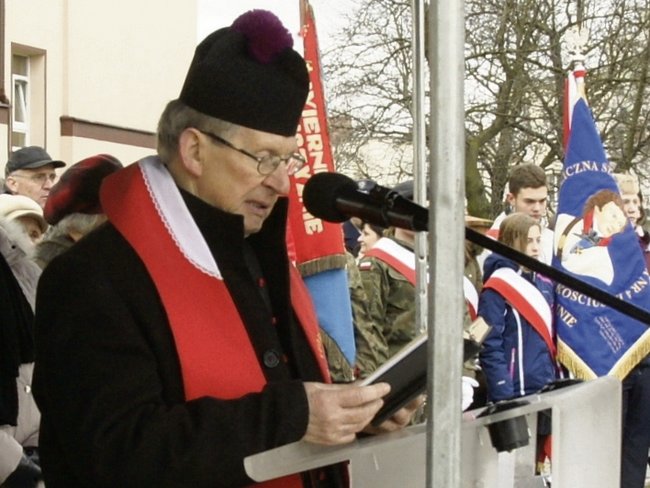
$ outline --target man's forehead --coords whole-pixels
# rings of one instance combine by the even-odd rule
[[[522,188],[516,196],[517,199],[522,200],[533,200],[538,201],[546,199],[548,196],[548,189],[544,186],[535,188],[529,187]]]
[[[27,172],[33,174],[46,173],[50,173],[55,172],[55,167],[52,165],[48,164],[37,168],[22,168],[18,171],[22,171]]]
[[[297,141],[295,136],[283,136],[268,132],[261,131],[243,126],[235,125],[233,129],[229,134],[230,140],[239,144],[245,145],[247,149],[254,152],[267,150],[273,153],[284,155],[296,151],[297,147]]]

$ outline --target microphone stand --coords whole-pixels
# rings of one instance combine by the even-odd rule
[[[465,226],[465,236],[469,241],[513,260],[519,264],[543,275],[567,287],[584,294],[650,327],[650,312],[633,304],[616,297],[597,287],[568,274],[561,270],[546,264]],[[394,226],[415,231],[427,231],[429,213],[427,208],[421,206],[402,196],[395,191],[377,184],[371,181],[366,181],[358,189],[374,199],[379,207],[381,216],[384,221],[385,227]]]
[[[368,194],[378,204],[384,228],[392,226],[417,231],[428,231],[428,219],[429,213],[427,209],[402,196],[396,191],[386,187],[379,185],[372,181],[366,180],[359,185],[359,191]]]

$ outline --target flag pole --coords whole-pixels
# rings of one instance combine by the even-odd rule
[[[310,214],[306,209],[302,197],[302,193],[307,181],[314,173],[335,171],[327,121],[325,100],[321,76],[320,53],[314,16],[308,0],[299,0],[301,19],[300,33],[303,40],[305,60],[310,78],[309,91],[296,134],[298,150],[308,163],[291,177],[289,196],[288,228],[293,246],[295,263],[303,278],[312,298],[325,344],[329,344],[328,352],[332,371],[336,371],[338,381],[351,381],[354,377],[354,367],[356,353],[350,296],[346,267],[347,259],[343,242],[342,225],[335,223],[327,222]]]
[[[582,29],[580,21],[569,28],[566,33],[563,40],[569,55],[569,65],[565,83],[563,125],[563,145],[566,152],[570,132],[573,109],[578,99],[581,98],[587,101],[584,79],[586,75],[585,62],[585,53],[588,40],[588,35],[587,31]],[[583,14],[579,14],[580,19]]]

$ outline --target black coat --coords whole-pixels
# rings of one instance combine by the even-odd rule
[[[252,482],[244,473],[243,457],[302,438],[308,422],[308,404],[301,380],[323,380],[305,338],[293,319],[288,296],[288,263],[284,241],[285,202],[280,202],[259,233],[247,239],[268,284],[269,294],[265,303],[245,257],[242,218],[218,211],[187,194],[183,195],[217,262],[261,359],[270,349],[287,355],[289,362],[267,367],[259,360],[269,382],[263,392],[228,401],[207,397],[185,402],[179,362],[168,320],[153,284],[138,255],[109,222],[48,265],[39,283],[36,312],[37,357],[33,391],[42,413],[41,456],[47,488],[100,487],[198,487],[241,486]],[[271,326],[272,313],[278,325]]]

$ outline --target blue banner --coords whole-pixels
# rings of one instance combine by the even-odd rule
[[[650,310],[650,280],[637,236],[623,211],[621,198],[590,110],[583,98],[574,105],[570,135],[563,168],[563,182],[560,188],[555,229],[553,266],[641,308]],[[563,285],[558,285],[555,311],[559,360],[579,378],[590,379],[605,375],[614,375],[622,380],[650,351],[650,330],[648,326]]]
[[[308,288],[312,298],[321,328],[335,341],[352,367],[356,364],[356,352],[350,294],[348,283],[347,273],[346,269],[333,269],[302,278]]]

